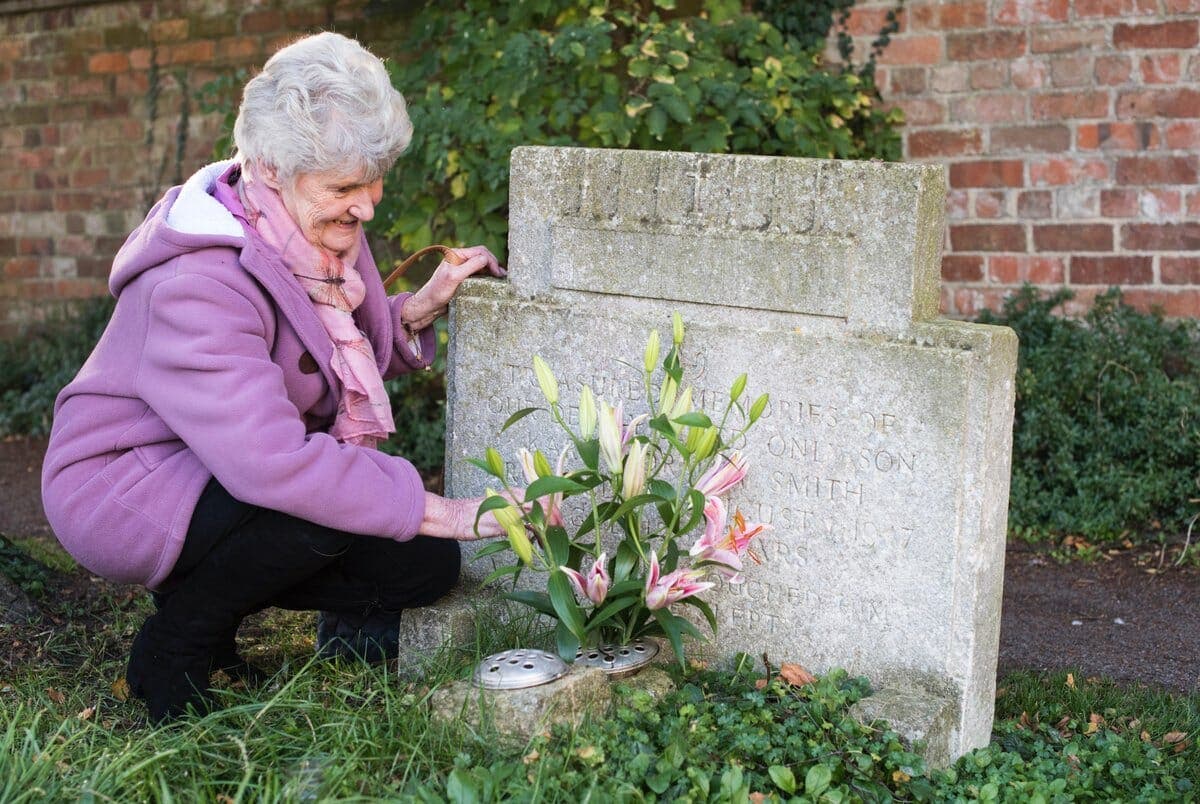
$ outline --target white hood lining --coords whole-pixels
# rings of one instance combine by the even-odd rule
[[[223,204],[209,193],[219,177],[233,164],[235,160],[227,160],[205,166],[192,175],[185,183],[167,215],[166,222],[169,227],[181,233],[199,235],[220,235],[241,239],[245,236],[242,226],[234,216]]]

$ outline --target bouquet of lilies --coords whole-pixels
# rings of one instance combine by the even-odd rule
[[[533,357],[535,375],[552,417],[568,439],[554,466],[540,450],[519,449],[517,456],[526,484],[523,494],[510,485],[501,454],[489,446],[484,459],[470,461],[498,480],[506,492],[489,489],[476,518],[491,510],[507,531],[507,539],[479,550],[477,558],[511,550],[517,560],[492,572],[486,583],[512,576],[514,589],[507,596],[557,620],[556,638],[559,655],[571,662],[581,647],[627,643],[644,636],[666,636],[679,660],[683,660],[682,636],[701,637],[693,623],[671,610],[676,603],[696,607],[716,633],[714,612],[699,596],[714,586],[714,576],[739,584],[746,557],[757,560],[748,543],[767,526],[747,523],[739,510],[730,515],[723,497],[745,477],[748,464],[740,452],[730,450],[762,414],[769,398],[760,395],[747,410],[740,403],[748,379],[744,373],[735,379],[718,421],[693,406],[693,388],[685,385],[681,359],[684,336],[682,318],[673,315],[672,345],[661,364],[662,380],[652,387],[660,357],[660,334],[653,330],[644,349],[642,379],[649,412],[626,420],[622,403],[611,405],[584,385],[580,391],[576,429],[564,421],[557,380],[544,359]],[[546,574],[545,591],[516,588],[518,575],[527,570]],[[562,506],[573,496],[584,500],[569,507],[583,519],[577,526],[567,523]],[[515,412],[501,430],[532,413],[547,409],[534,407]]]

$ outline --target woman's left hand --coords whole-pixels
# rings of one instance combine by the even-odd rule
[[[446,312],[450,301],[463,281],[470,276],[484,270],[496,277],[506,277],[506,270],[500,266],[496,257],[485,246],[476,246],[468,248],[453,249],[451,253],[460,260],[457,264],[450,257],[440,263],[427,283],[405,301],[402,310],[402,319],[407,328],[414,331],[430,326],[435,320]]]

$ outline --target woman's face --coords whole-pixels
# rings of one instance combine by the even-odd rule
[[[349,174],[335,170],[320,172],[300,173],[291,180],[282,182],[279,191],[286,209],[299,226],[304,237],[311,242],[339,254],[349,251],[358,241],[361,235],[361,223],[373,219],[375,206],[381,201],[383,184],[382,178],[366,183],[358,172]]]

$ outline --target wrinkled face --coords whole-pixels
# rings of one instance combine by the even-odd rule
[[[289,181],[283,181],[278,188],[286,209],[299,226],[303,235],[309,241],[339,254],[349,251],[358,241],[361,235],[361,223],[373,219],[375,206],[380,202],[383,190],[382,178],[366,183],[359,173],[348,174],[337,170],[319,172],[301,173]]]

